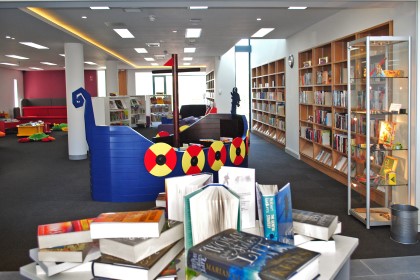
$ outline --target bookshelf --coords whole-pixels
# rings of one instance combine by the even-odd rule
[[[135,127],[139,125],[146,126],[146,96],[131,96],[129,97],[130,103],[130,125],[131,127]]]
[[[349,75],[348,93],[350,91],[348,111],[350,125],[348,132],[348,160],[346,164],[348,171],[348,209],[350,214],[365,224],[367,228],[391,224],[391,214],[390,205],[395,204],[410,204],[410,79],[411,73],[410,48],[411,42],[409,37],[379,36],[368,36],[349,43],[348,54],[349,59],[348,63]]]
[[[172,96],[170,95],[154,95],[148,97],[150,102],[150,113],[152,125],[154,123],[158,123],[162,122],[162,118],[172,118]]]
[[[211,71],[206,74],[206,105],[211,108],[214,107],[216,107],[215,102],[215,82],[214,71]]]
[[[391,21],[370,28],[300,52],[298,56],[299,96],[299,151],[301,160],[342,183],[347,185],[347,169],[340,164],[347,160],[347,137],[348,115],[347,108],[348,88],[347,43],[367,35],[384,36],[393,34],[393,25]]]
[[[257,133],[267,138],[284,147],[286,144],[286,109],[285,64],[285,58],[284,58],[253,68],[252,71],[252,127],[253,132]]]
[[[96,97],[92,98],[92,102],[95,118],[96,125],[130,125],[130,96],[109,96],[107,97]]]

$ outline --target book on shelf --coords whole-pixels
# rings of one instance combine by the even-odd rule
[[[116,105],[118,109],[126,109],[126,106],[123,100],[117,99],[115,100],[114,100]]]
[[[303,210],[293,209],[293,228],[296,233],[322,240],[329,240],[336,230],[338,221],[338,216],[334,215],[326,214]]]
[[[221,184],[212,183],[194,192],[189,194],[184,197],[185,209],[184,227],[185,249],[187,250],[194,245],[206,239],[211,236],[229,228],[241,229],[240,208],[240,198],[238,194]]]
[[[233,229],[228,229],[213,236],[189,249],[187,253],[187,271],[190,275],[197,274],[215,279],[313,279],[317,277],[319,273],[319,253],[287,244],[272,240],[256,235],[244,232],[237,231]],[[240,250],[234,250],[236,254],[232,254],[234,248],[240,248]]]
[[[98,257],[100,253],[97,242],[90,242],[88,243],[83,243],[61,246],[59,247],[39,249],[38,254],[38,260],[46,262],[83,262],[88,255],[91,254]]]
[[[109,100],[109,106],[111,110],[117,110],[118,108],[114,101],[115,100]]]
[[[165,178],[165,189],[167,201],[167,207],[168,219],[173,220],[184,222],[184,196],[208,184],[213,183],[213,173],[200,173],[196,174],[180,176]]]
[[[121,238],[144,237],[159,237],[161,231],[165,222],[165,211],[161,209],[149,209],[151,210],[124,212],[117,212],[103,213],[93,220],[90,226],[91,236],[92,239],[109,238]]]
[[[162,270],[164,270],[180,253],[184,247],[184,240],[182,239],[174,243],[138,262],[134,263],[112,256],[104,254],[97,260],[93,261],[92,268],[92,273],[94,277],[101,277],[115,279],[122,279],[126,280],[135,279],[146,279],[151,280],[156,278]]]
[[[60,278],[65,275],[67,275],[71,273],[73,274],[82,272],[83,273],[91,273],[92,260],[88,262],[80,263],[75,263],[78,265],[60,272],[49,275],[47,271],[45,271],[41,265],[37,264],[35,268],[36,270],[36,274],[39,275],[44,275],[50,277],[59,273],[61,274],[56,276],[57,278],[60,277]],[[69,264],[67,263],[58,263],[57,267],[58,266],[62,264]],[[47,270],[50,272],[51,270],[52,269]]]
[[[218,173],[219,184],[220,183],[226,186],[240,196],[241,220],[241,224],[242,228],[250,228],[255,227],[256,216],[255,189],[255,169],[251,168],[238,167],[226,166],[222,166]]]
[[[38,248],[48,248],[67,245],[79,243],[84,243],[93,242],[90,233],[90,224],[94,218],[89,218],[87,219],[82,219],[78,220],[61,222],[48,224],[38,225],[37,232]]]
[[[384,178],[386,178],[387,173],[396,171],[398,162],[398,158],[391,156],[385,156],[385,159],[384,159],[379,172],[380,173],[378,174]]]
[[[294,239],[292,209],[292,205],[290,183],[288,183],[279,190],[278,189],[277,185],[264,185],[256,183],[257,203],[258,214],[264,230],[264,236],[269,239],[278,241],[289,244],[294,244]]]
[[[46,274],[47,276],[51,276],[60,273],[64,271],[72,272],[87,271],[91,271],[91,262],[95,259],[100,258],[100,252],[98,247],[93,247],[89,253],[86,256],[83,262],[66,262],[44,261],[40,261],[38,257],[39,248],[34,248],[29,250],[29,255],[31,259],[37,263],[36,270],[38,274]]]
[[[379,137],[378,142],[379,144],[383,144],[388,146],[392,145],[394,139],[395,133],[395,123],[386,121],[380,121],[379,130]]]
[[[174,243],[184,237],[184,223],[177,221],[167,220],[163,229],[159,237],[155,238],[105,238],[99,239],[99,246],[101,253],[117,257],[133,263],[137,262]]]

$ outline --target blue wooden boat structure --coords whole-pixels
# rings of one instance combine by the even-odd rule
[[[84,112],[86,136],[89,149],[91,188],[92,199],[98,201],[131,202],[154,201],[159,193],[164,191],[164,182],[165,178],[201,172],[211,172],[216,183],[218,179],[217,172],[222,165],[244,167],[248,167],[248,125],[245,116],[225,114],[210,114],[205,116],[179,134],[179,140],[181,144],[197,143],[205,147],[189,146],[184,152],[173,146],[173,136],[156,138],[152,141],[128,126],[97,126],[95,122],[91,96],[85,89],[81,88],[73,92],[72,98],[73,104],[76,108],[84,107]],[[219,141],[211,142],[206,139],[220,139],[220,137],[230,137],[234,141],[227,143]]]

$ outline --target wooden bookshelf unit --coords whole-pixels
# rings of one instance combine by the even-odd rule
[[[261,135],[284,147],[286,143],[286,101],[285,72],[285,58],[284,58],[256,67],[252,69],[252,131]]]
[[[347,185],[347,168],[338,163],[347,159],[347,99],[348,95],[347,88],[348,79],[347,58],[347,43],[359,38],[370,36],[382,36],[393,35],[393,25],[391,21],[379,25],[300,52],[298,56],[299,86],[299,147],[301,159],[305,162],[342,183]]]

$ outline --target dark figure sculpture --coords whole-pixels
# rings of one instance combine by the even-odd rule
[[[237,91],[237,87],[234,87],[232,93],[231,91],[232,98],[231,96],[232,100],[231,115],[236,115],[236,107],[239,107],[240,105],[240,96],[238,92]]]

